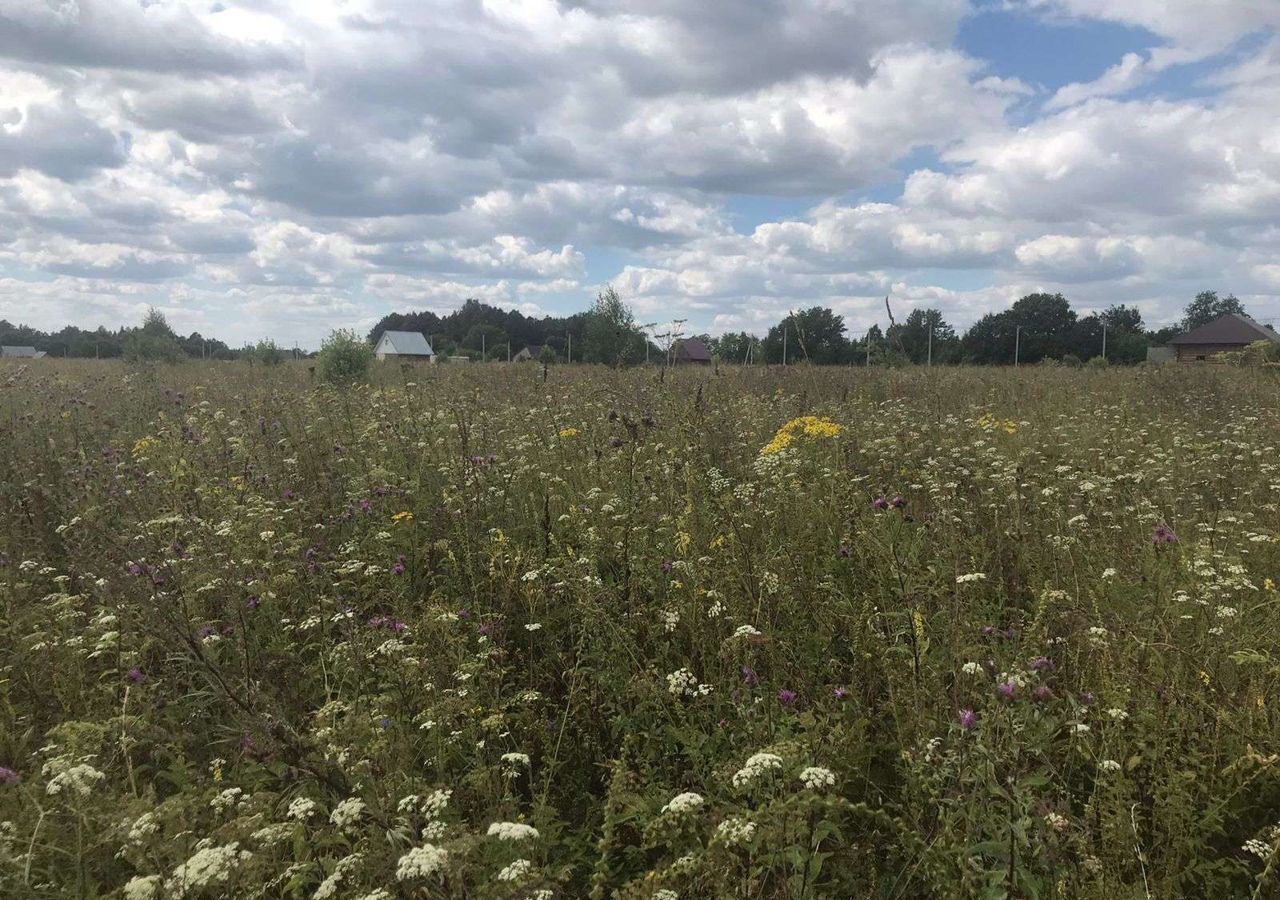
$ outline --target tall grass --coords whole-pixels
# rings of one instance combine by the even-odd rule
[[[323,385],[305,366],[190,365],[132,370],[108,363],[43,361],[0,369],[0,897],[661,898],[1274,897],[1280,820],[1280,594],[1280,409],[1274,372],[1212,368],[1062,369],[609,371],[580,367],[376,367],[372,386]]]

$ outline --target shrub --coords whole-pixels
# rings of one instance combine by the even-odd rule
[[[259,342],[249,350],[247,355],[251,362],[267,366],[276,366],[282,364],[286,358],[286,353],[273,340],[264,340]]]
[[[1106,369],[1110,364],[1106,357],[1098,356],[1088,360],[1086,366],[1091,369]]]
[[[365,380],[374,358],[373,348],[353,330],[340,329],[332,332],[323,342],[317,361],[318,371],[322,379],[331,383],[349,383]]]

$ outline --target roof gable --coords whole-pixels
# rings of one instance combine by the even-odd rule
[[[423,334],[419,332],[397,331],[384,331],[378,343],[378,352],[389,353],[393,355],[432,356],[433,351],[429,343]]]
[[[0,348],[0,356],[12,358],[16,357],[29,358],[37,357],[37,350],[32,346],[20,346],[6,345]]]
[[[677,347],[677,354],[690,360],[707,361],[711,361],[711,355],[707,347],[701,340],[693,338],[679,340]]]
[[[1228,314],[1172,339],[1169,343],[1177,345],[1247,344],[1265,340],[1280,343],[1280,336],[1246,316],[1235,314]]]

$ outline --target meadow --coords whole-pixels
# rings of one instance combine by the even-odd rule
[[[1280,380],[1274,372],[1209,366],[1117,369],[824,369],[673,371],[521,366],[381,367],[369,386],[319,385],[303,365],[191,364],[131,369],[122,364],[47,360],[0,367],[0,896],[7,898],[428,898],[694,900],[698,898],[1259,898],[1280,896]]]

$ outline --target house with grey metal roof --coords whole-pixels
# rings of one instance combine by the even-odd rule
[[[19,346],[5,345],[0,348],[0,357],[5,358],[41,358],[45,356],[43,352],[37,351],[35,347],[29,346]]]
[[[375,354],[378,359],[399,359],[423,361],[431,361],[434,357],[433,349],[423,334],[419,332],[397,331],[384,331],[375,348]]]
[[[1239,351],[1258,341],[1268,341],[1280,344],[1280,335],[1246,316],[1238,314],[1228,314],[1174,338],[1168,343],[1175,348],[1178,362],[1204,361],[1223,352]]]

